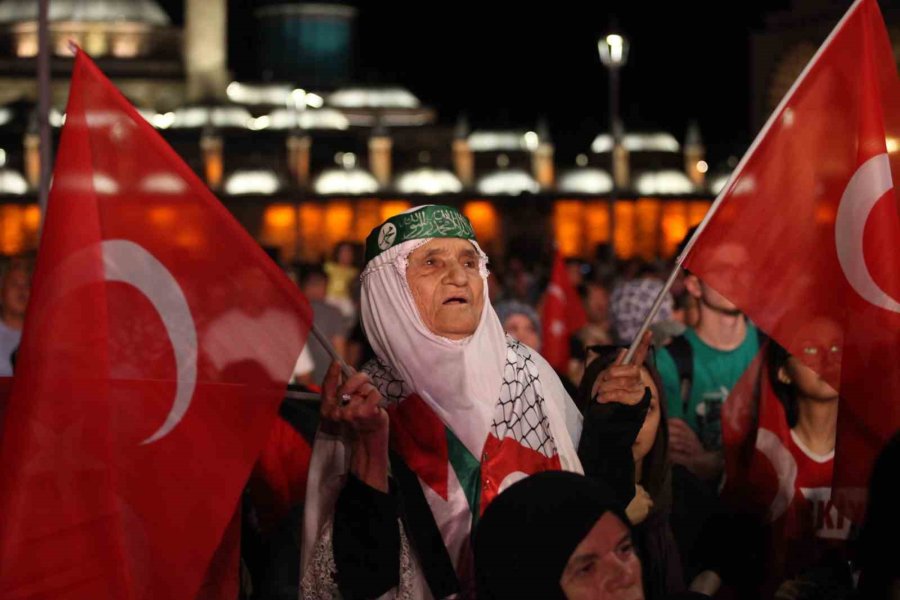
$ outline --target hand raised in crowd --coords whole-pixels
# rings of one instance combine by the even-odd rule
[[[592,391],[592,396],[597,398],[597,402],[601,403],[610,402],[617,402],[630,405],[635,405],[641,402],[644,396],[646,387],[641,378],[641,367],[648,353],[652,339],[652,334],[648,331],[644,336],[635,354],[631,364],[623,365],[626,352],[623,348],[614,363],[602,371],[597,378]]]
[[[672,462],[683,466],[702,479],[710,480],[716,478],[721,471],[723,463],[722,457],[718,453],[705,450],[696,434],[684,420],[676,418],[668,420],[669,430],[669,454]]]
[[[342,426],[349,432],[351,440],[351,470],[360,480],[374,488],[387,492],[389,418],[383,406],[383,398],[366,373],[356,373],[341,384],[341,371],[339,363],[333,361],[323,382],[322,403],[320,411],[322,419],[335,425]]]
[[[633,498],[626,508],[625,513],[632,525],[637,525],[646,519],[654,504],[650,494],[639,484],[635,484],[635,494]]]

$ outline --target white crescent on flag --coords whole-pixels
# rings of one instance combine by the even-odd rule
[[[900,312],[900,303],[886,293],[873,279],[865,262],[863,238],[869,215],[880,198],[893,188],[889,159],[886,152],[871,158],[861,165],[852,177],[844,191],[838,208],[835,225],[835,242],[840,265],[848,281],[857,293],[870,303],[889,311]]]
[[[159,314],[173,348],[176,364],[177,381],[175,398],[166,419],[156,432],[141,443],[150,444],[163,438],[177,426],[189,408],[196,385],[198,346],[195,322],[181,287],[167,268],[144,248],[132,241],[121,239],[103,240],[99,245],[103,263],[103,280],[125,283],[134,287],[144,295]],[[51,296],[50,303],[67,295],[79,287],[92,283],[78,274],[92,273],[97,256],[97,246],[90,246],[70,254],[47,279],[58,282]]]
[[[795,460],[790,452],[784,445],[776,434],[769,430],[761,427],[757,432],[756,449],[768,459],[774,469],[778,482],[778,488],[775,497],[770,505],[769,514],[771,521],[775,521],[784,514],[793,499],[798,468]]]
[[[105,280],[126,283],[138,289],[151,303],[159,314],[172,345],[176,363],[177,381],[175,399],[165,421],[155,433],[143,441],[143,446],[160,440],[175,428],[188,410],[196,386],[198,349],[196,327],[187,301],[178,283],[166,267],[143,247],[131,241],[118,239],[102,241],[102,250]]]

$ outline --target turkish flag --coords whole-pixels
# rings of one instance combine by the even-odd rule
[[[100,599],[104,598],[165,599],[197,597],[206,572],[220,563],[237,569],[233,532],[215,554],[238,506],[241,491],[270,429],[311,321],[310,307],[299,292],[167,144],[110,83],[83,52],[76,55],[66,115],[11,398],[5,411],[0,455],[0,598]],[[222,586],[207,580],[204,588],[219,596]]]
[[[686,267],[737,305],[777,341],[838,389],[841,395],[834,480],[837,498],[847,514],[860,515],[872,462],[889,435],[900,426],[900,264],[900,208],[894,186],[898,169],[897,146],[900,142],[900,88],[890,42],[876,0],[859,0],[852,6],[771,117],[715,203],[711,217],[686,259]]]
[[[772,386],[773,368],[768,364],[769,348],[766,344],[732,389],[722,408],[722,429],[725,464],[725,479],[721,497],[729,512],[731,529],[727,533],[744,553],[757,545],[764,550],[762,564],[749,563],[744,575],[761,587],[753,591],[760,597],[772,597],[777,587],[788,575],[784,566],[803,557],[790,555],[792,550],[787,541],[790,531],[799,531],[796,510],[792,510],[798,491],[798,465],[791,451],[790,431],[785,409]],[[814,533],[803,529],[801,535],[808,540]]]
[[[794,484],[787,475],[791,468],[792,459],[786,445],[791,432],[784,407],[772,388],[767,357],[768,346],[764,345],[729,394],[722,408],[722,430],[725,465],[725,483],[722,495],[726,503],[738,512],[756,514],[768,521],[780,518],[793,497],[793,488],[788,489],[788,483]]]
[[[542,329],[542,355],[554,369],[563,373],[567,372],[570,353],[569,340],[571,335],[586,324],[586,315],[580,299],[568,276],[562,256],[557,249],[555,253],[550,282],[545,294],[541,313]]]

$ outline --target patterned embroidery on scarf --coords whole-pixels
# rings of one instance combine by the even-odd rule
[[[558,453],[551,433],[549,420],[544,411],[544,400],[538,367],[527,348],[511,338],[507,337],[508,348],[499,403],[496,408],[491,433],[500,441],[507,437],[512,438],[524,446],[540,453],[549,458]]]

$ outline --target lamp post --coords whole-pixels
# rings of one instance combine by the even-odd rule
[[[612,141],[610,156],[611,173],[613,182],[609,198],[609,258],[614,263],[616,259],[615,244],[615,233],[616,229],[615,206],[618,190],[618,183],[616,173],[617,154],[620,150],[623,134],[620,116],[619,70],[626,64],[629,50],[629,43],[625,37],[617,33],[611,33],[598,40],[598,49],[601,61],[608,70],[609,74],[609,111],[610,133]]]

